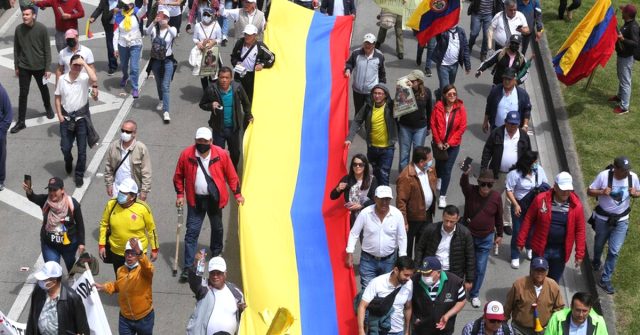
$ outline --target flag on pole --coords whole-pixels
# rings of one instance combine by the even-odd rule
[[[426,45],[431,38],[441,33],[454,26],[459,22],[460,10],[460,0],[423,0],[418,6],[407,22],[407,26],[417,32],[416,37],[420,46]]]
[[[553,63],[558,79],[566,85],[572,85],[581,79],[589,76],[595,69],[597,65],[604,67],[615,50],[615,44],[617,40],[617,21],[614,9],[610,0],[598,0],[593,6],[567,39],[559,50],[557,54],[553,59]]]

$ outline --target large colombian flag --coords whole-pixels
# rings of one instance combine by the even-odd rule
[[[418,6],[407,21],[406,25],[416,31],[416,35],[419,45],[425,46],[431,38],[445,31],[458,23],[460,14],[460,0],[423,0]]]
[[[614,9],[610,0],[598,0],[590,10],[584,17],[564,43],[553,60],[555,71],[559,80],[566,85],[572,85],[581,79],[589,76],[597,65],[604,67],[615,49],[615,44],[617,40],[617,21]]]
[[[248,308],[243,314],[240,330],[243,335],[265,334],[268,328],[261,316],[266,309],[273,315],[279,307],[287,308],[293,315],[295,322],[290,330],[290,334],[356,334],[357,329],[353,303],[356,288],[353,270],[345,266],[345,251],[349,227],[347,213],[342,202],[329,200],[330,191],[345,173],[346,153],[344,143],[348,128],[348,79],[343,76],[344,65],[348,56],[353,18],[349,16],[335,17],[322,15],[285,0],[273,0],[264,42],[277,56],[274,67],[257,73],[253,103],[255,120],[244,135],[244,157],[243,194],[247,200],[240,210],[239,230],[243,281]]]

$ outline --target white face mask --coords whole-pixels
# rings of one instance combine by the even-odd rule
[[[125,265],[129,270],[131,270],[138,266],[139,264],[139,263],[137,260],[134,264],[130,265],[125,262],[124,266]]]
[[[133,138],[133,134],[126,133],[122,131],[120,136],[122,141],[125,142],[129,142]]]
[[[421,279],[423,283],[430,287],[434,285],[434,281],[432,277],[430,276],[422,276]]]
[[[203,16],[202,21],[205,25],[209,25],[212,21],[212,17],[210,16]]]
[[[40,280],[38,282],[38,286],[42,289],[46,291],[50,290],[55,284],[54,282],[47,282]]]

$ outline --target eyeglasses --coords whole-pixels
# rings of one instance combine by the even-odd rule
[[[134,131],[131,130],[121,129],[121,132],[124,133],[128,134],[132,134]]]
[[[364,167],[364,163],[360,163],[354,162],[353,164],[352,162],[352,167]]]
[[[450,92],[446,93],[446,96],[457,96],[457,93],[455,92]]]
[[[494,183],[488,182],[480,182],[479,185],[481,187],[485,187],[492,188],[493,184]]]

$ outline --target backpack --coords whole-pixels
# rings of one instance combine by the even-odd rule
[[[471,335],[475,335],[479,334],[480,330],[480,326],[482,318],[478,318],[480,319],[475,320],[473,324],[473,327],[471,331]],[[504,335],[511,335],[511,332],[507,323],[503,322],[501,326],[502,327],[502,331]]]
[[[170,32],[168,27],[164,35],[165,36],[160,37],[160,30],[159,25],[156,25],[156,32],[157,32],[156,36],[152,41],[150,56],[153,59],[159,60],[163,60],[166,58],[167,46],[166,39],[165,41],[166,35]]]
[[[596,225],[595,216],[596,213],[600,215],[608,217],[607,224],[610,226],[615,226],[620,218],[629,214],[631,210],[631,204],[624,212],[619,214],[614,214],[604,211],[598,204],[594,209],[591,216],[587,221],[594,231],[596,230],[595,223]],[[607,187],[612,189],[613,176],[614,178],[613,165],[611,164],[606,167],[608,171]],[[633,186],[633,183],[631,174],[630,172],[627,178],[628,182],[628,187],[630,190]],[[640,50],[640,47],[635,48]]]
[[[640,44],[638,44],[634,49],[633,54],[634,60],[639,61],[640,61]],[[640,41],[640,30],[639,28],[638,35],[637,37],[636,35],[636,40],[639,41]]]
[[[230,282],[225,282],[226,285],[230,290],[236,301],[237,305],[240,305],[245,303],[244,297],[242,292],[241,291],[235,284]],[[236,321],[240,321],[241,314],[243,313],[243,309],[242,311],[239,306],[238,309],[236,313]]]

